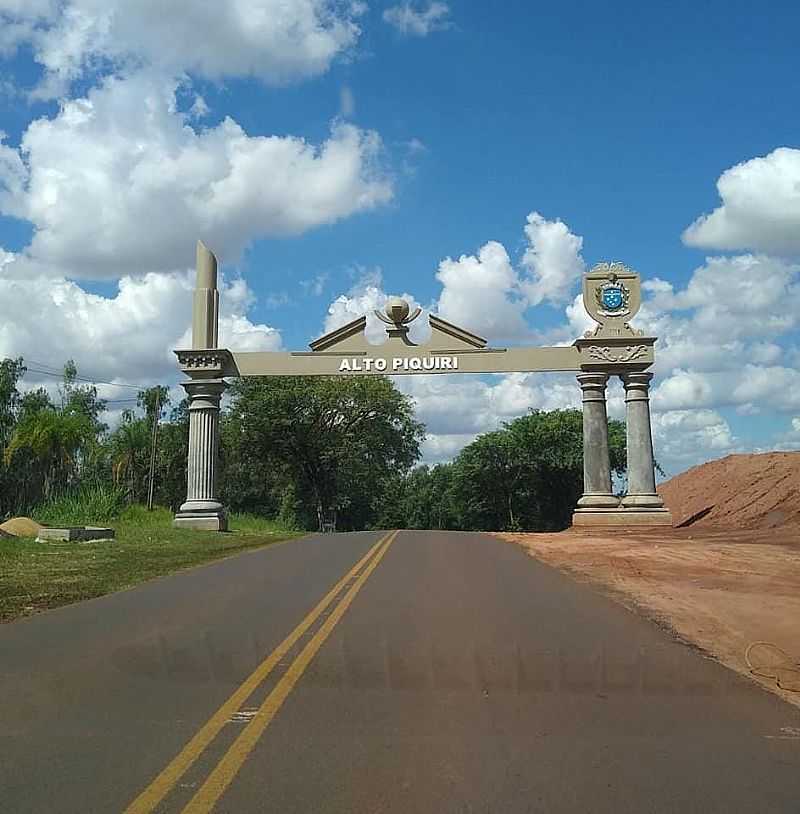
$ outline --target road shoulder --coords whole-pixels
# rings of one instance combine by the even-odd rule
[[[781,689],[774,675],[757,676],[752,673],[745,654],[754,642],[767,642],[785,652],[796,669],[800,661],[800,540],[796,536],[752,531],[667,530],[629,531],[584,531],[573,529],[558,534],[497,534],[502,539],[520,545],[534,558],[600,587],[612,597],[664,627],[681,640],[700,649],[727,666],[800,708],[800,692]],[[797,686],[800,669],[781,670],[784,686]],[[750,650],[750,665],[760,651]]]

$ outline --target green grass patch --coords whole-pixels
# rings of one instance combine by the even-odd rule
[[[87,485],[74,491],[53,497],[30,510],[30,515],[40,523],[50,526],[68,526],[109,524],[121,516],[125,508],[124,492],[108,484]]]
[[[84,525],[108,523],[116,529],[116,539],[111,542],[67,543],[37,543],[31,538],[0,538],[0,621],[7,621],[43,610],[102,595],[133,586],[149,579],[196,565],[226,557],[238,552],[301,536],[302,532],[283,527],[273,521],[248,515],[232,515],[229,520],[231,532],[224,534],[171,528],[172,513],[161,507],[150,512],[141,506],[132,506],[120,512],[117,520],[104,516],[92,517],[85,521],[67,523],[62,513],[54,524]]]

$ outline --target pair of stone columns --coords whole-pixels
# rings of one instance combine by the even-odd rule
[[[649,403],[649,384],[654,375],[649,372],[631,372],[620,374],[625,388],[626,416],[628,492],[621,500],[612,493],[609,452],[606,389],[609,373],[579,373],[577,377],[583,392],[583,436],[584,492],[578,503],[577,512],[605,512],[623,509],[634,511],[664,511],[664,504],[656,489]]]

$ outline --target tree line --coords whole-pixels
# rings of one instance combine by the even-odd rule
[[[581,415],[578,410],[534,411],[474,440],[451,463],[418,467],[426,428],[415,418],[413,401],[385,377],[266,377],[234,380],[226,393],[221,420],[220,497],[232,510],[262,514],[296,528],[317,529],[330,522],[339,530],[395,527],[476,530],[554,530],[566,527],[582,488],[582,448]],[[108,506],[147,502],[151,473],[154,502],[174,510],[185,500],[188,441],[188,401],[171,404],[167,387],[142,388],[113,429],[107,424],[109,403],[99,398],[96,386],[82,381],[73,362],[67,363],[55,398],[43,388],[22,390],[25,362],[20,358],[0,362],[0,441],[3,451],[0,473],[0,515],[36,514],[37,508],[63,497],[91,491],[109,496]],[[609,428],[612,470],[624,475],[625,433],[622,422],[610,421]]]

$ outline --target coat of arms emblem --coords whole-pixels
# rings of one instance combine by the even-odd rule
[[[604,316],[624,316],[628,314],[628,307],[630,296],[630,290],[619,281],[614,274],[610,280],[597,287],[596,292],[596,299],[600,314]]]

